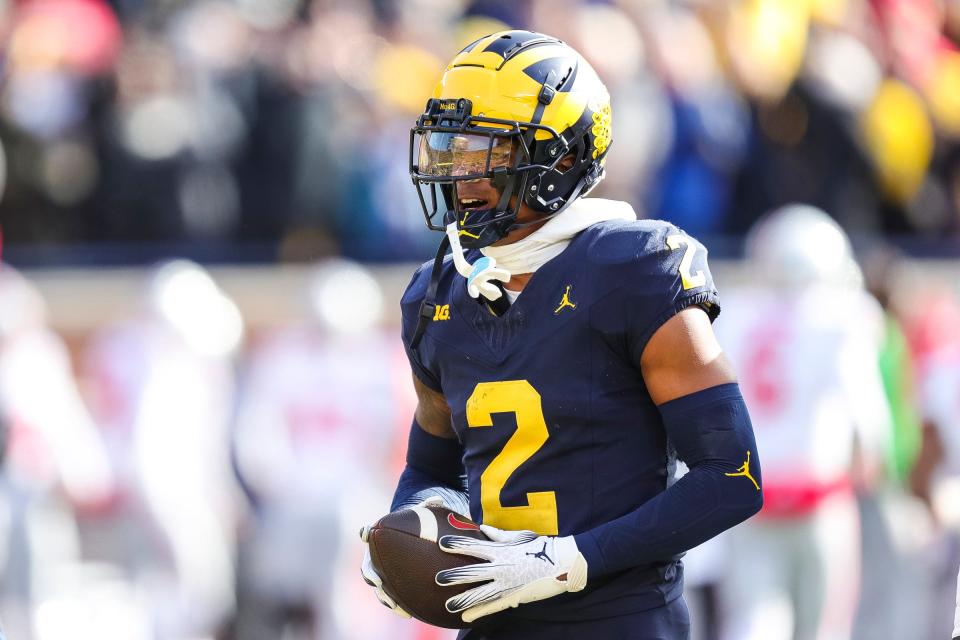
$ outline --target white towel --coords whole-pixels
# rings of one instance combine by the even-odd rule
[[[588,227],[599,222],[610,220],[636,220],[636,214],[631,205],[625,202],[595,198],[588,198],[575,200],[563,211],[527,237],[508,245],[483,247],[481,251],[484,255],[494,258],[498,267],[504,268],[512,274],[533,273],[544,264],[561,253],[568,245],[574,236]]]

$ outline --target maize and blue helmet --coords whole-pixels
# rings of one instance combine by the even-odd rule
[[[564,42],[548,36],[528,31],[505,31],[486,36],[465,47],[449,64],[410,135],[410,173],[420,197],[428,227],[440,231],[456,220],[462,245],[481,248],[499,240],[521,224],[516,221],[521,202],[543,216],[541,220],[558,214],[571,202],[590,191],[604,176],[604,161],[612,139],[610,99],[608,91],[588,62]],[[459,182],[488,179],[500,195],[497,202],[461,199],[456,195]]]

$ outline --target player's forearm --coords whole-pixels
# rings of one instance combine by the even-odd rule
[[[751,494],[742,488],[732,492],[719,489],[725,479],[723,470],[732,468],[729,464],[710,463],[698,466],[671,487],[632,512],[575,537],[579,548],[586,558],[591,578],[666,559],[696,546],[746,519],[758,511],[761,504],[760,494],[750,487]]]
[[[690,468],[690,472],[669,488],[630,513],[576,536],[577,545],[587,559],[590,578],[669,558],[699,544],[755,514],[762,505],[760,466],[748,414],[736,383],[708,389],[662,405],[660,409],[671,441]]]
[[[406,459],[407,464],[399,480],[391,505],[391,511],[416,504],[433,495],[440,496],[451,509],[465,514],[469,512],[469,505],[466,496],[465,476],[462,460],[464,450],[458,440],[427,434],[414,419],[411,429]]]

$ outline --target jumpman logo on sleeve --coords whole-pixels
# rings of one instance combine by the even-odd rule
[[[730,477],[736,477],[743,476],[749,479],[754,485],[759,492],[760,488],[759,485],[750,473],[750,452],[749,449],[746,453],[746,460],[734,473],[726,473],[723,475]]]

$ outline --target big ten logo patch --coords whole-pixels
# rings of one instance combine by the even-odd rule
[[[438,305],[436,306],[434,315],[432,319],[434,321],[442,321],[449,320],[450,314],[449,303],[444,305]]]

